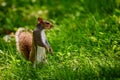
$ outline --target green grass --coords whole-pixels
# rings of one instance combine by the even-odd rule
[[[36,1],[34,4],[33,2],[29,0],[23,1],[21,0],[17,2],[13,0],[14,1],[7,1],[7,5],[4,7],[0,7],[1,11],[0,12],[0,21],[3,23],[0,23],[0,76],[0,80],[120,80],[120,19],[119,14],[120,16],[120,11],[119,6],[115,6],[119,4],[120,3],[115,3],[115,0],[109,0],[109,2],[106,0],[102,1],[98,0],[98,2],[95,1],[97,0],[91,0],[91,4],[88,0],[78,0],[74,1],[70,0],[68,1],[62,0],[56,1],[52,0]],[[54,51],[54,56],[51,56],[48,52],[47,54],[48,64],[45,65],[41,68],[39,68],[35,69],[31,67],[31,62],[27,61],[20,55],[16,49],[15,43],[15,39],[14,38],[10,38],[10,42],[4,42],[3,37],[7,34],[16,31],[18,27],[24,27],[32,29],[34,29],[35,26],[37,22],[37,17],[40,16],[53,22],[54,23],[54,27],[51,31],[46,31],[47,35],[47,37]],[[40,14],[39,11],[40,11],[44,12]],[[0,1],[1,4],[3,2],[1,1]],[[12,9],[15,8],[15,11]]]

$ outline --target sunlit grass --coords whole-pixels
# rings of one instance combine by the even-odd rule
[[[107,5],[105,5],[104,1],[100,3],[106,8],[102,9],[99,9],[100,4],[98,3],[99,5],[94,5],[97,7],[92,6],[92,5],[88,3],[89,1],[80,0],[80,4],[78,0],[73,3],[72,1],[65,2],[64,0],[52,2],[53,1],[37,1],[31,0],[34,2],[26,1],[24,4],[20,4],[24,6],[26,7],[19,6],[19,4],[24,2],[21,1],[17,3],[13,2],[16,7],[14,6],[12,7],[17,8],[15,12],[13,13],[7,6],[6,8],[8,11],[7,15],[5,15],[5,19],[0,25],[3,28],[0,28],[1,33],[0,36],[0,80],[51,80],[87,80],[115,80],[120,79],[120,26],[119,28],[120,22],[120,10],[114,8],[112,3]],[[9,31],[15,32],[16,31],[18,27],[26,27],[31,29],[35,29],[34,28],[37,22],[36,19],[37,16],[39,16],[52,21],[54,25],[54,28],[49,31],[46,31],[48,40],[53,49],[54,53],[54,56],[52,56],[48,53],[47,52],[47,57],[48,63],[42,67],[36,69],[32,68],[31,64],[30,62],[25,60],[16,49],[15,43],[15,39],[11,37],[7,43],[3,38],[6,34],[4,33],[9,33]],[[45,11],[46,9],[47,11],[46,13],[42,13],[41,11]],[[109,9],[113,12],[108,13]],[[7,5],[12,2],[7,1],[9,2],[5,5]],[[0,15],[4,15],[1,11]],[[93,0],[92,3],[93,3],[97,2]],[[106,13],[101,13],[101,11],[105,12]],[[85,6],[89,6],[90,5],[90,8]],[[0,20],[4,17],[2,16]],[[113,1],[111,0],[110,1],[109,3]],[[9,16],[10,14],[10,17],[6,17]],[[36,3],[37,5],[34,4]],[[33,4],[32,6],[30,5]],[[54,7],[49,7],[52,6]]]

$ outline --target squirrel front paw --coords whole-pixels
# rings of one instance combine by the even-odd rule
[[[49,52],[53,55],[53,49],[51,48],[49,48]]]
[[[47,51],[48,52],[52,54],[53,56],[53,51],[51,47],[45,47]]]

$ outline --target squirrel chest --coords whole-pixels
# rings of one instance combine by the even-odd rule
[[[45,48],[39,45],[37,45],[37,55],[36,53],[37,57],[37,63],[38,63],[42,62],[46,60]],[[45,44],[46,38],[44,30],[43,30],[40,32],[41,36],[40,34],[38,38],[42,39],[39,41],[42,41],[43,44]]]
[[[40,31],[39,30],[35,30],[33,33],[33,38],[35,42],[35,44],[39,46],[44,47],[43,45],[46,44],[46,38],[44,30]]]

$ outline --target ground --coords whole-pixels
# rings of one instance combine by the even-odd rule
[[[70,0],[67,1],[63,0],[43,0],[45,1],[31,0],[7,1],[1,0],[0,3],[1,5],[0,10],[0,27],[0,80],[50,80],[48,79],[55,80],[119,80],[120,78],[120,19],[119,14],[120,16],[120,11],[119,0],[105,0],[104,1],[98,0],[74,0],[76,1]],[[54,28],[48,31],[46,31],[47,37],[54,52],[54,54],[52,57],[48,52],[47,55],[48,64],[36,69],[32,68],[30,62],[25,60],[16,49],[15,41],[14,36],[10,37],[9,36],[10,34],[14,34],[16,30],[20,27],[22,27],[30,29],[34,29],[36,25],[38,16],[39,17],[43,17],[42,18],[50,21],[54,24]],[[6,38],[7,36],[7,41],[5,40]]]

